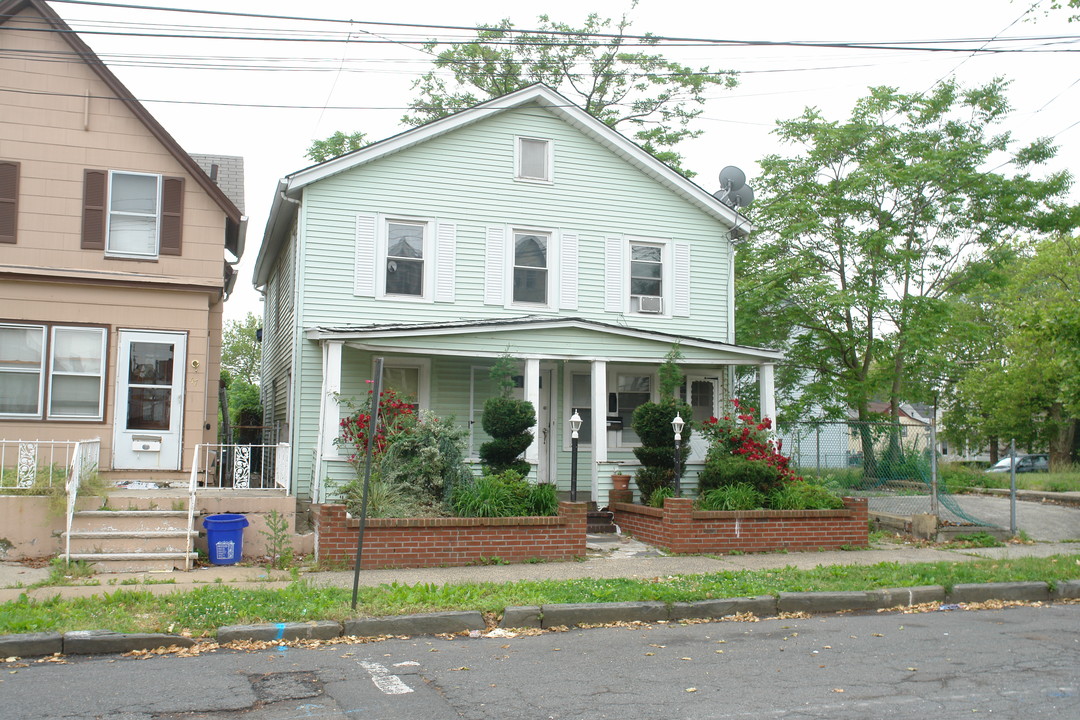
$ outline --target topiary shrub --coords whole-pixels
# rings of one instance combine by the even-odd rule
[[[635,474],[635,481],[639,489],[643,503],[648,505],[654,492],[661,487],[674,488],[676,472],[674,431],[670,424],[677,414],[683,417],[686,422],[682,433],[680,462],[678,472],[684,474],[692,431],[691,426],[692,410],[689,405],[674,396],[683,378],[676,361],[682,357],[677,346],[668,353],[658,371],[661,399],[657,402],[644,403],[636,408],[632,417],[631,425],[642,445],[633,449],[634,454],[642,466]]]
[[[515,361],[508,355],[503,355],[495,364],[489,374],[499,389],[500,395],[485,401],[481,426],[492,439],[482,444],[479,451],[485,474],[497,475],[511,469],[524,477],[529,474],[532,465],[519,457],[533,442],[532,428],[536,422],[536,414],[532,403],[511,397]]]

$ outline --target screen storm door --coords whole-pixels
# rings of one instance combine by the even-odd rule
[[[113,468],[118,469],[176,470],[181,468],[181,442],[186,354],[186,334],[179,333],[132,331],[120,331],[113,440]]]

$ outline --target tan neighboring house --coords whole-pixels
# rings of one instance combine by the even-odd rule
[[[50,7],[40,0],[0,0],[0,207],[0,440],[101,440],[99,470],[114,480],[186,479],[196,444],[216,442],[223,303],[232,282],[232,267],[242,254],[246,217],[210,175],[224,168],[235,176],[237,159],[203,157],[207,172],[168,133]]]

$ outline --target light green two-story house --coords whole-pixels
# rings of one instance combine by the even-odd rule
[[[571,449],[568,421],[575,408],[583,419],[579,459],[579,493],[604,503],[613,471],[633,472],[631,413],[639,404],[658,397],[656,369],[676,342],[684,356],[685,396],[699,421],[721,411],[730,398],[734,366],[757,366],[764,416],[774,417],[773,367],[780,353],[734,344],[733,240],[748,232],[747,219],[548,87],[534,85],[290,175],[280,182],[255,269],[255,284],[265,295],[262,389],[266,417],[293,446],[292,490],[300,497],[322,502],[354,472],[334,443],[345,408],[338,398],[366,398],[376,359],[384,359],[383,384],[411,396],[420,407],[454,418],[468,431],[471,458],[485,439],[480,422],[483,402],[495,392],[487,373],[497,357],[507,352],[521,360],[520,393],[539,410],[534,442],[525,454],[537,479],[569,488]],[[694,445],[686,480],[692,485],[701,449]]]

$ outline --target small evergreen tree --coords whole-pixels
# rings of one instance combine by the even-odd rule
[[[646,402],[634,410],[631,426],[641,439],[641,446],[634,448],[633,452],[642,466],[635,474],[635,481],[641,493],[642,502],[648,504],[653,494],[661,488],[673,489],[676,471],[674,432],[670,423],[678,413],[686,422],[682,435],[681,446],[683,450],[680,460],[679,473],[684,472],[691,430],[692,408],[677,397],[677,391],[683,383],[683,375],[676,362],[683,357],[676,344],[668,353],[658,371],[659,387],[661,398],[658,402]]]
[[[479,451],[485,474],[499,474],[511,469],[526,477],[531,469],[528,462],[519,457],[533,443],[531,428],[536,424],[536,414],[532,403],[510,397],[514,387],[513,375],[517,365],[513,357],[507,354],[500,357],[490,371],[490,376],[499,390],[499,394],[485,402],[482,418],[482,428],[493,439],[482,444]]]

